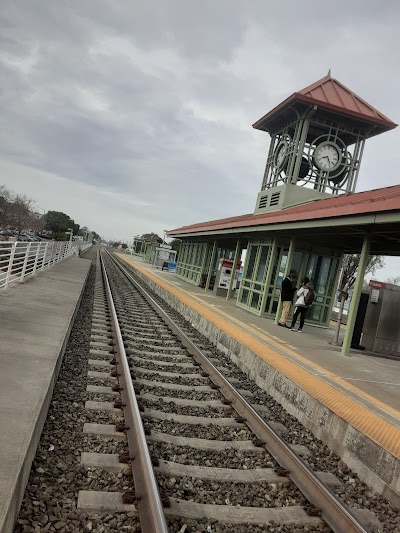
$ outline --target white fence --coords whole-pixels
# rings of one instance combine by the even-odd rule
[[[85,244],[78,244],[79,251],[81,254],[85,252],[87,250],[92,247],[92,245],[91,243],[87,243]],[[77,243],[75,242],[74,244],[76,245]]]
[[[23,280],[27,276],[31,275],[50,267],[59,262],[73,255],[78,256],[80,249],[85,250],[91,246],[90,244],[78,245],[75,243],[67,241],[59,242],[55,241],[45,242],[0,242],[0,289],[6,289],[10,283]]]

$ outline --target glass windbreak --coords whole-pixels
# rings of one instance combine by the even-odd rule
[[[181,247],[180,258],[177,263],[176,276],[195,285],[199,285],[201,282],[202,273],[204,265],[205,255],[207,251],[207,243],[182,243]]]
[[[267,267],[267,262],[269,250],[269,246],[261,246],[261,250],[258,263],[257,273],[256,277],[256,281],[261,282],[265,281],[264,280],[265,275]]]
[[[305,272],[308,278],[313,281],[315,293],[315,299],[311,308],[308,312],[307,319],[322,325],[326,325],[329,320],[333,294],[335,290],[334,286],[336,278],[338,263],[337,257],[322,255],[318,255],[314,253],[309,256]]]
[[[277,307],[280,294],[280,287],[283,279],[282,270],[286,264],[287,260],[287,248],[285,251],[280,245],[276,249],[274,256],[271,260],[273,261],[272,270],[270,280],[266,280],[269,282],[267,296],[265,305],[263,311],[262,309],[263,314],[270,315],[276,312]]]
[[[254,270],[254,266],[256,258],[258,251],[258,246],[257,246],[252,245],[250,250],[249,259],[244,277],[247,279],[252,279]]]
[[[239,291],[237,302],[239,306],[244,307],[253,312],[260,314],[260,309],[265,287],[265,279],[268,268],[271,243],[262,242],[249,244],[247,251],[247,259]]]
[[[280,264],[278,272],[278,276],[276,282],[276,286],[279,287],[282,285],[283,280],[286,267],[287,261],[288,256],[286,251],[285,251],[281,258]]]
[[[313,281],[315,289],[315,299],[313,305],[307,314],[307,320],[323,325],[326,325],[329,320],[332,297],[338,266],[338,259],[337,255],[321,254],[316,251],[308,251],[297,248],[294,252],[290,268],[290,272],[294,274],[296,278],[294,284],[299,287],[304,277],[307,277]],[[280,289],[287,263],[288,247],[277,246],[275,255],[273,259],[274,263],[266,300],[263,312],[266,316],[270,316],[275,315],[280,296]]]
[[[294,275],[296,283],[298,282],[299,274],[301,269],[303,256],[303,252],[299,251],[295,251],[293,255],[292,263],[290,268],[290,272]]]

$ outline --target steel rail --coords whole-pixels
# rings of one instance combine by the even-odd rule
[[[112,328],[115,340],[114,345],[115,357],[118,363],[117,370],[119,376],[127,436],[131,459],[131,464],[135,487],[137,506],[142,533],[168,533],[168,528],[156,482],[138,405],[134,389],[117,315],[102,254],[100,254],[103,278],[106,289],[108,303],[112,320]]]
[[[107,251],[108,255],[130,281],[141,293],[161,318],[165,321],[188,351],[201,366],[239,415],[244,418],[247,425],[257,437],[266,443],[266,449],[275,459],[281,467],[288,471],[288,475],[303,494],[321,513],[322,517],[335,533],[368,533],[368,531],[330,489],[323,484],[314,473],[304,462],[260,416],[211,362],[208,358],[187,336],[182,330],[167,314],[144,288],[140,286],[123,265]]]

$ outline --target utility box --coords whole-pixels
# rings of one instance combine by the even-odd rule
[[[368,351],[400,357],[400,325],[399,321],[400,301],[400,286],[371,280],[369,288],[369,298],[363,328],[362,343]]]
[[[216,295],[221,296],[226,296],[229,288],[229,284],[232,272],[233,266],[233,259],[221,258],[219,261],[218,269],[216,275],[213,291]],[[241,265],[241,261],[237,261],[232,288],[233,291],[235,291],[237,286],[238,275],[240,270]]]

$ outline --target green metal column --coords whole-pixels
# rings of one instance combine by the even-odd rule
[[[358,268],[357,277],[354,287],[349,312],[342,348],[341,354],[345,356],[349,355],[356,317],[362,289],[365,272],[368,262],[371,243],[371,239],[369,235],[365,235]]]
[[[206,263],[208,252],[208,247],[209,247],[208,243],[205,243],[203,247],[201,259],[200,271],[198,275],[198,278],[197,285],[200,285],[204,268]]]
[[[240,240],[238,239],[235,251],[235,253],[233,261],[233,267],[231,273],[228,290],[226,298],[227,301],[229,301],[231,297],[232,291],[233,282],[235,277],[236,270],[236,266],[240,256],[241,250]]]
[[[291,266],[295,248],[295,240],[293,237],[290,242],[285,270],[284,272],[283,279],[290,273]],[[279,298],[278,303],[277,311],[276,312],[275,323],[278,324],[282,310],[282,303],[281,298]]]
[[[209,266],[209,270],[205,287],[205,291],[208,291],[212,274],[213,267],[217,250],[217,242],[215,239],[213,246],[211,257],[210,265]]]
[[[335,301],[335,297],[337,289],[338,291],[339,277],[342,269],[342,265],[344,254],[342,251],[339,258],[337,267],[337,271],[335,277],[333,288],[333,294],[331,298],[331,307],[328,320],[327,322],[328,326],[329,324],[332,319],[333,308]]]
[[[262,300],[260,306],[261,316],[264,311],[265,303],[268,295],[269,287],[271,284],[270,279],[272,275],[277,246],[277,239],[275,238],[272,243],[272,246],[270,252],[270,258],[265,279],[264,291],[262,296]]]

